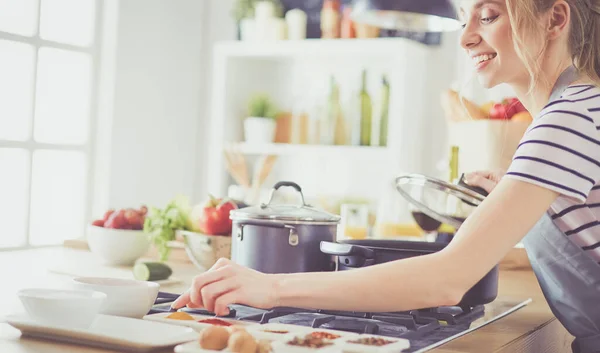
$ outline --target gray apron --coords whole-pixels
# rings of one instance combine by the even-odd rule
[[[600,353],[600,265],[574,243],[555,225],[547,212],[530,231],[523,240],[531,265],[546,299],[553,313],[561,323],[575,338],[572,347],[573,353]],[[571,67],[561,74],[554,87],[550,98],[550,102],[559,98],[562,93],[577,77],[576,69]]]

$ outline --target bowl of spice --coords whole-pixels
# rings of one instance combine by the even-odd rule
[[[248,328],[248,331],[252,333],[256,337],[261,339],[265,339],[273,341],[285,341],[290,339],[295,336],[301,336],[309,332],[311,328],[295,325],[272,323],[268,323],[261,325],[255,325]]]
[[[354,352],[358,353],[377,352],[399,352],[410,347],[410,343],[407,339],[392,338],[384,336],[363,334],[352,337],[347,337],[340,341],[336,342],[342,349],[345,352],[353,353]]]
[[[326,353],[339,352],[339,348],[331,340],[327,340],[320,338],[316,338],[309,335],[305,335],[301,336],[296,336],[283,341],[277,341],[272,344],[275,353],[281,352],[292,353]]]

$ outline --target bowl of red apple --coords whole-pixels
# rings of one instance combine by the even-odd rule
[[[141,257],[148,252],[150,246],[150,242],[147,235],[143,231],[143,227],[147,211],[147,207],[143,206],[139,209],[135,209],[131,208],[106,211],[103,218],[95,220],[88,226],[87,233],[87,240],[90,251],[100,258],[105,264],[126,266],[133,265],[137,259]]]

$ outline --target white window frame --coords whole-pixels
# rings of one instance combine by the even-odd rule
[[[29,152],[29,180],[27,193],[25,235],[24,245],[15,247],[0,247],[0,251],[25,249],[61,245],[57,244],[38,246],[31,246],[30,239],[31,197],[33,152],[37,150],[76,151],[83,152],[85,156],[86,166],[84,204],[84,226],[91,217],[92,205],[95,158],[96,134],[99,89],[100,57],[103,29],[103,0],[94,0],[95,13],[93,38],[92,43],[87,46],[80,46],[42,39],[39,34],[40,29],[41,7],[42,0],[37,0],[36,29],[34,35],[28,36],[5,32],[0,30],[0,40],[4,40],[32,45],[34,49],[34,55],[32,81],[30,83],[32,88],[31,113],[30,138],[26,141],[13,141],[0,139],[0,148],[16,148],[23,149]],[[89,54],[91,62],[90,102],[89,113],[88,137],[86,144],[67,144],[39,143],[34,140],[33,133],[35,126],[34,116],[35,112],[37,71],[40,47],[60,49],[73,52]],[[81,235],[85,235],[85,225],[81,230]]]

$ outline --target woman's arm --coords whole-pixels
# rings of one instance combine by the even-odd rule
[[[235,303],[264,308],[287,306],[335,310],[396,311],[455,304],[459,302],[463,295],[501,260],[515,244],[519,242],[548,209],[557,196],[556,192],[528,183],[512,179],[504,178],[462,226],[451,243],[443,250],[436,253],[364,268],[338,272],[267,275],[243,267],[229,261],[221,261],[211,270],[195,278],[192,288],[173,304],[177,308],[186,305],[201,306],[220,314],[227,313],[227,305]]]
[[[339,273],[283,275],[279,277],[278,296],[280,305],[347,310],[358,309],[372,311],[399,311],[417,308],[456,304],[464,294],[500,261],[526,234],[548,209],[557,196],[555,192],[529,183],[504,178],[483,203],[479,206],[458,231],[453,241],[443,250],[437,253]]]

